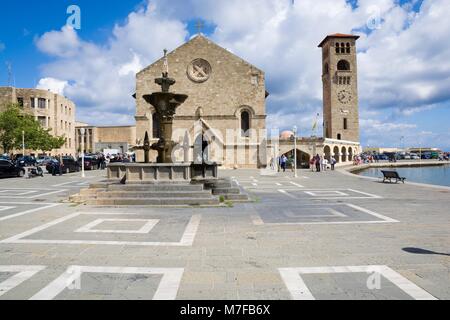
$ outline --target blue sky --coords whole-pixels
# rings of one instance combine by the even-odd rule
[[[450,13],[449,1],[441,0],[358,0],[324,0],[319,2],[310,0],[287,0],[194,0],[114,1],[60,0],[24,1],[2,1],[0,16],[0,85],[8,85],[6,62],[12,63],[15,85],[19,87],[61,87],[65,95],[77,102],[79,119],[96,124],[128,124],[133,122],[134,105],[128,94],[133,91],[133,73],[158,58],[163,48],[174,49],[196,33],[195,23],[201,19],[205,25],[203,32],[214,41],[266,71],[267,87],[272,94],[267,102],[268,126],[284,129],[297,125],[304,135],[309,135],[316,112],[321,112],[320,52],[316,45],[328,32],[359,33],[359,84],[362,144],[373,146],[395,146],[403,136],[405,145],[423,145],[436,146],[450,150],[450,135],[448,123],[450,116],[450,67],[448,61],[450,46],[444,39],[450,38],[450,24],[445,17]],[[67,19],[66,8],[74,3],[81,8],[81,29],[71,32],[63,29]],[[380,25],[374,29],[367,24],[372,14],[379,18]],[[112,93],[107,101],[93,94],[94,90]],[[99,58],[97,65],[92,61]]]

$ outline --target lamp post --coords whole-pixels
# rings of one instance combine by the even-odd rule
[[[293,127],[294,141],[294,178],[297,178],[297,130],[298,130],[297,126],[295,126]]]
[[[25,131],[22,131],[22,145],[23,157],[25,157]]]
[[[85,178],[85,171],[84,154],[84,150],[85,146],[84,143],[85,135],[86,131],[85,128],[81,128],[80,130],[81,138],[81,154],[82,162],[81,160],[82,174],[82,178]]]

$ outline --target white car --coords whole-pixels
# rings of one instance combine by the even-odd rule
[[[420,157],[417,155],[411,155],[411,159],[414,160],[420,160]]]

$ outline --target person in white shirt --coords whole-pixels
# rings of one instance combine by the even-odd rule
[[[328,161],[325,157],[324,157],[322,161],[322,170],[326,172],[327,171]]]

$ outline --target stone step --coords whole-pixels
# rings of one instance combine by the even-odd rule
[[[217,188],[213,190],[213,194],[215,195],[219,195],[236,194],[240,194],[241,192],[242,191],[238,188]]]
[[[193,192],[199,192],[204,191],[203,185],[178,184],[164,184],[152,185],[111,185],[108,187],[108,191],[132,192],[176,192],[180,191]]]
[[[250,201],[249,196],[246,194],[229,194],[227,195],[223,195],[224,199],[227,201]]]
[[[154,198],[158,199],[159,198],[163,199],[168,198],[205,198],[212,197],[211,191],[169,191],[171,192],[163,191],[152,191],[148,192],[138,191],[140,192],[132,191],[109,191],[107,192],[100,192],[97,194],[97,198],[119,198],[117,199],[124,198],[137,198],[141,199],[143,198],[147,199]]]
[[[144,199],[134,198],[100,198],[93,200],[89,200],[85,203],[88,205],[116,206],[185,206],[206,205],[218,205],[220,204],[218,199],[213,197],[208,198],[169,198],[165,199],[157,198],[148,198]]]
[[[102,189],[98,189],[94,188],[95,189],[81,189],[79,193],[82,196],[89,196],[94,194],[94,195],[100,192],[104,192],[108,190],[103,188]]]

